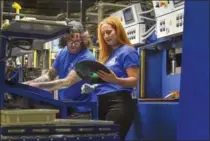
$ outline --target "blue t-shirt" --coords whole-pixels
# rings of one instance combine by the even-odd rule
[[[80,62],[86,60],[96,60],[92,52],[87,49],[81,50],[79,53],[73,54],[69,52],[67,47],[66,47],[60,51],[53,64],[53,69],[54,67],[57,71],[57,75],[59,76],[59,80],[60,79],[66,78],[70,71],[75,69],[75,65]],[[58,99],[60,100],[64,100],[81,101],[85,102],[93,100],[92,99],[93,94],[81,94],[81,87],[85,82],[83,81],[81,81],[71,86],[70,87],[59,90],[58,91]],[[85,108],[79,106],[78,111],[85,111]]]
[[[130,67],[134,67],[134,66],[139,68],[140,64],[139,61],[139,56],[135,48],[131,47],[127,45],[123,45],[123,46],[114,50],[104,65],[109,69],[113,71],[117,77],[122,78],[124,78],[128,77],[127,74],[126,69]],[[132,92],[133,88],[127,88],[111,83],[102,83],[97,86],[94,93],[95,93],[98,95],[106,94],[112,92],[123,90],[127,90],[126,91]]]

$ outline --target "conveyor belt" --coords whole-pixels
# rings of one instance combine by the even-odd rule
[[[83,141],[104,141],[102,140],[107,141],[117,141],[121,140],[119,138],[119,136],[99,136],[97,137],[91,136],[89,137],[69,137],[53,138],[49,137],[43,138],[38,137],[36,138],[37,137],[27,138],[22,137],[20,138],[11,138],[11,137],[3,139],[2,137],[1,141],[78,141],[76,140]]]
[[[57,120],[56,120],[54,124],[44,125],[38,125],[16,126],[11,126],[3,127],[1,128],[2,134],[3,135],[1,139],[7,141],[5,140],[18,141],[49,141],[47,140],[53,141],[60,140],[58,141],[83,140],[119,140],[119,125],[112,124],[114,123],[110,121],[88,120],[70,120],[72,119],[66,120],[61,119]]]

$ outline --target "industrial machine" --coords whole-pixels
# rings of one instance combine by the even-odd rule
[[[164,54],[165,61],[163,62],[166,62],[164,73],[162,75],[166,76],[166,78],[163,78],[165,85],[163,89],[165,94],[164,93],[164,97],[168,97],[171,93],[171,91],[179,91],[180,85],[181,64],[182,52],[182,36],[184,24],[184,5],[185,1],[183,0],[174,0],[172,1],[152,1],[155,14],[156,22],[156,33],[157,39],[165,39],[170,40],[168,44],[166,44],[161,48],[165,48],[165,56]],[[167,85],[167,83],[169,84],[173,84],[173,86],[171,85]]]
[[[153,1],[152,0],[155,13],[156,21],[156,30],[157,38],[167,37],[176,35],[180,35],[183,31],[184,19],[184,0],[169,0],[167,1]]]
[[[97,123],[97,103],[93,102],[85,103],[81,102],[63,101],[55,100],[49,92],[13,81],[2,79],[0,81],[0,105],[1,113],[8,112],[3,110],[4,106],[4,94],[7,93],[14,95],[20,96],[36,101],[43,101],[52,105],[60,109],[61,117],[66,120],[67,116],[67,108],[70,107],[84,106],[86,105],[92,108],[92,119],[96,119],[93,121],[88,120],[80,122],[76,120],[77,121],[70,121],[68,125],[62,122],[64,124],[58,123],[60,124],[40,125],[40,124],[31,126],[31,125],[1,126],[0,133],[2,140],[11,140],[21,140],[25,141],[30,140],[70,140],[108,140],[119,140],[119,126],[112,123],[105,126],[101,123]],[[54,21],[49,21],[29,19],[20,19],[12,21],[6,28],[1,30],[0,67],[0,77],[5,79],[5,63],[6,59],[11,57],[11,55],[6,53],[7,47],[12,45],[11,50],[16,46],[20,49],[26,49],[31,50],[33,46],[33,40],[39,40],[48,42],[61,37],[65,35],[70,34],[72,26],[68,25]],[[14,122],[19,122],[23,118],[17,118]],[[2,118],[3,122],[10,120],[11,119],[6,120]],[[102,132],[99,134],[95,132],[97,132]],[[51,135],[58,135],[56,136],[49,136]],[[58,136],[62,134],[64,136]],[[12,114],[14,117],[15,113]]]
[[[145,66],[145,77],[140,80],[145,80],[145,89],[138,90],[148,95],[141,95],[138,104],[138,110],[136,118],[127,138],[129,140],[209,140],[209,69],[209,16],[209,1],[174,1],[170,0],[168,1],[152,1],[156,13],[157,27],[156,34],[158,39],[151,43],[138,48],[141,53],[141,66]],[[180,96],[179,101],[170,100],[166,95],[170,91],[180,91]],[[168,35],[165,31],[161,33],[160,28],[165,25],[165,27],[170,29]],[[161,19],[165,19],[165,24],[161,23]],[[170,19],[172,25],[169,27]],[[180,72],[180,64],[181,66],[181,75]],[[141,86],[144,83],[140,82]],[[165,2],[168,5],[164,5]]]
[[[180,82],[182,51],[182,39],[184,15],[184,1],[152,1],[156,22],[155,30],[154,34],[156,38],[152,43],[142,46],[135,46],[139,47],[139,51],[141,55],[141,83],[140,81],[141,87],[141,97],[156,98],[170,98],[171,95],[176,95],[180,88]],[[154,83],[156,86],[146,83],[154,81],[160,81],[162,85],[158,86]],[[159,67],[160,72],[154,72],[149,70],[155,70]],[[147,86],[156,87],[154,90],[147,88]],[[160,75],[161,75],[161,79],[156,77]],[[156,79],[158,80],[149,80],[151,79]],[[161,89],[157,87],[163,87]],[[156,62],[152,65],[150,64]],[[180,97],[175,97],[178,99]],[[156,95],[153,94],[156,93]],[[147,92],[147,97],[146,95]]]
[[[140,3],[138,3],[128,6],[128,7],[116,12],[111,14],[112,16],[116,16],[120,18],[124,27],[128,37],[130,40],[132,44],[145,44],[146,39],[150,36],[151,36],[155,29],[155,19],[144,16],[145,14],[152,13],[153,11],[153,9],[147,11],[143,11]],[[153,22],[153,24],[151,27],[147,28],[146,24],[147,26],[148,21]]]
[[[135,45],[139,52],[140,57],[140,80],[138,90],[140,94],[138,95],[139,99],[138,106],[138,117],[133,126],[135,131],[139,129],[134,125],[141,122],[141,126],[138,132],[140,132],[140,136],[136,135],[136,138],[139,140],[176,140],[176,133],[178,116],[178,110],[180,95],[180,90],[182,59],[182,46],[183,41],[182,36],[183,32],[184,10],[184,1],[152,1],[155,18],[156,22],[155,25],[155,32],[153,32],[154,38],[151,42],[145,45]],[[129,138],[131,140],[137,140],[137,139]],[[160,126],[165,128],[159,129]]]

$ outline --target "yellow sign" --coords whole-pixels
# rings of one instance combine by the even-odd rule
[[[168,1],[160,1],[160,5],[161,7],[164,6],[165,7],[169,4]]]

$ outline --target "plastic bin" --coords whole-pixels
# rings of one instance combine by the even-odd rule
[[[59,110],[41,109],[32,109],[28,110],[0,110],[0,114],[1,126],[21,125],[25,125],[42,124],[46,124],[53,123],[55,121],[56,117],[56,113],[60,112],[59,111]]]

